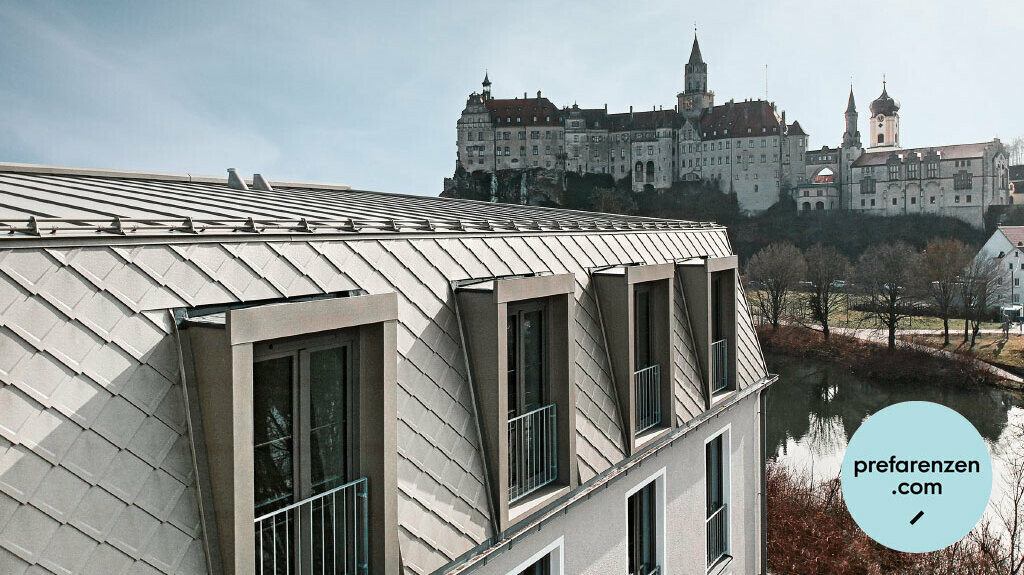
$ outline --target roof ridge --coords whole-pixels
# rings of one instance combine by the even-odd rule
[[[158,181],[172,181],[196,183],[228,184],[228,177],[223,177],[184,173],[156,172],[94,168],[87,168],[51,165],[8,162],[0,162],[0,173],[15,173],[66,176],[84,176],[106,178],[147,180]],[[342,184],[334,184],[277,180],[271,180],[274,185],[285,187],[331,190],[351,190],[350,186]],[[252,178],[245,179],[247,184],[252,185]]]

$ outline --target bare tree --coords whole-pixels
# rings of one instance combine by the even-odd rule
[[[908,287],[917,256],[913,249],[902,241],[888,244],[877,244],[868,248],[859,259],[855,270],[858,283],[866,296],[869,310],[888,331],[888,349],[895,350],[896,332],[900,320],[911,315],[914,309],[914,301],[911,296],[912,291]]]
[[[935,311],[943,321],[945,345],[950,344],[949,323],[960,287],[960,274],[971,261],[972,254],[970,248],[961,241],[953,239],[939,239],[931,241],[918,261],[915,277],[918,288],[935,307]]]
[[[980,331],[980,325],[983,320],[988,309],[992,304],[995,296],[997,280],[997,264],[994,260],[983,257],[976,257],[970,261],[961,274],[960,285],[960,292],[964,314],[964,342],[970,341],[971,349],[975,345],[977,336]],[[972,327],[969,338],[968,334],[968,326]]]
[[[805,258],[807,262],[807,280],[812,283],[807,302],[811,313],[812,319],[822,327],[824,339],[828,340],[830,335],[830,319],[839,309],[844,297],[839,288],[839,282],[846,280],[850,270],[849,260],[841,254],[834,247],[817,244],[808,248]]]
[[[789,309],[794,290],[806,272],[806,266],[803,255],[794,245],[788,242],[771,244],[757,252],[747,264],[747,279],[752,282],[756,282],[755,301],[760,314],[768,320],[772,326],[773,330],[777,330],[782,318]]]
[[[1007,144],[1003,144],[1008,156],[1009,165],[1017,165],[1024,164],[1024,137],[1017,136]]]

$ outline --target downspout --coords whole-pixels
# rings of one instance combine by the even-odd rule
[[[760,575],[767,575],[768,569],[767,536],[768,531],[767,486],[767,455],[766,432],[767,420],[766,416],[767,398],[770,387],[759,390],[758,396],[758,407],[760,455],[760,513],[761,517],[760,526]]]

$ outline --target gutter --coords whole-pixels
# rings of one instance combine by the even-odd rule
[[[435,571],[431,575],[455,575],[465,573],[473,568],[486,563],[497,553],[534,530],[539,530],[559,516],[568,512],[569,508],[581,501],[589,499],[590,495],[599,489],[608,485],[616,478],[629,472],[632,468],[640,466],[647,459],[658,455],[661,450],[705,423],[717,417],[750,396],[757,395],[778,381],[778,375],[768,374],[743,390],[717,405],[713,411],[707,411],[656,441],[647,449],[621,461],[572,492],[553,502],[524,522],[486,540],[447,565]]]

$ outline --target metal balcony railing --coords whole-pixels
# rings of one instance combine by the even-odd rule
[[[712,566],[728,553],[728,520],[727,507],[724,503],[706,520],[707,542],[707,549],[708,567]]]
[[[711,343],[711,389],[712,393],[716,393],[726,389],[728,386],[728,345],[727,340],[723,339]]]
[[[550,404],[508,420],[509,474],[509,501],[513,502],[556,480],[557,476],[557,436],[556,405]]]
[[[657,425],[661,422],[660,364],[656,364],[634,372],[635,394],[634,398],[635,406],[635,422],[636,432],[640,433]]]
[[[256,571],[257,575],[364,575],[368,574],[368,515],[367,480],[363,478],[283,508],[255,519],[255,537]]]

